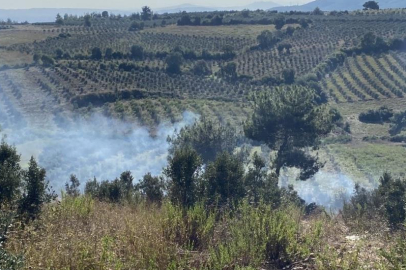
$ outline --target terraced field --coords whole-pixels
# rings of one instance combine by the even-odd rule
[[[374,56],[364,55],[347,58],[343,66],[339,68],[334,72],[325,78],[322,83],[323,87],[328,90],[333,100],[337,102],[348,102],[362,100],[397,98],[403,97],[406,92],[406,54],[392,52]]]
[[[322,91],[328,95],[330,104],[337,107],[351,127],[352,133],[346,135],[346,140],[340,140],[340,134],[332,134],[333,143],[328,143],[324,148],[324,154],[329,163],[329,170],[337,172],[338,168],[347,168],[346,172],[358,179],[370,179],[364,172],[370,166],[377,166],[384,152],[395,152],[399,154],[397,160],[384,160],[388,170],[396,169],[403,160],[403,145],[381,141],[369,142],[362,141],[366,135],[380,137],[388,135],[388,125],[368,125],[357,121],[360,112],[386,105],[398,111],[404,110],[406,90],[406,53],[399,50],[375,54],[355,54],[346,56],[343,64],[333,68],[321,77],[317,70],[321,66],[330,66],[331,56],[343,49],[349,49],[359,46],[361,37],[370,31],[386,40],[397,38],[406,39],[406,21],[402,9],[393,11],[367,12],[319,16],[307,14],[278,14],[263,12],[251,12],[250,18],[243,18],[240,13],[224,13],[225,25],[213,26],[180,26],[175,24],[180,14],[169,17],[162,17],[146,22],[144,30],[128,31],[133,19],[127,18],[93,18],[91,27],[83,26],[82,19],[68,21],[63,25],[39,25],[17,26],[0,32],[0,113],[3,128],[20,125],[51,129],[58,125],[60,116],[75,113],[87,115],[96,112],[148,127],[152,129],[163,122],[176,122],[180,120],[184,111],[189,111],[225,122],[229,122],[241,129],[241,124],[252,112],[250,96],[260,91],[273,89],[274,85],[283,83],[283,71],[293,70],[296,78],[315,77]],[[167,72],[166,56],[174,50],[183,55],[180,74],[171,74]],[[259,48],[257,37],[263,30],[268,30],[279,39],[270,48]],[[222,75],[221,70],[230,63],[235,63],[235,74],[232,80]],[[194,68],[199,61],[204,61],[209,72],[203,75],[195,74]],[[132,57],[132,45],[142,46],[144,55],[140,58]],[[279,31],[270,21],[282,16],[286,22]],[[54,62],[47,66],[39,57],[45,55],[51,57]],[[95,47],[101,50],[99,59],[92,58],[92,51]],[[222,57],[226,50],[232,51],[231,57]],[[385,168],[379,167],[374,175],[378,175]],[[208,15],[201,16],[205,20],[209,20]],[[241,22],[231,25],[232,20]],[[348,160],[357,165],[348,165]]]

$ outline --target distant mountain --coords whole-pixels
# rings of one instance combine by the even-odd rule
[[[219,7],[208,7],[200,6],[189,4],[184,4],[176,6],[156,9],[153,11],[160,13],[160,14],[165,13],[175,13],[184,11],[189,12],[201,12],[210,11],[223,10],[221,11],[228,10],[235,10],[239,11],[244,9],[255,10],[259,9],[266,10],[276,7],[280,6],[281,5],[274,2],[268,1],[258,1],[260,2],[255,2],[248,5],[242,6]]]
[[[162,8],[154,9],[154,12],[156,12],[160,14],[165,13],[176,13],[185,11],[188,12],[198,12],[213,11],[217,10],[215,8],[199,6],[197,5],[187,4],[183,4],[181,5],[168,7]]]
[[[280,6],[281,5],[274,2],[266,1],[258,1],[260,2],[255,2],[251,4],[245,6],[232,8],[232,10],[241,10],[245,9],[254,10],[260,9],[262,10],[266,10]]]
[[[37,8],[33,9],[10,9],[8,10],[4,9],[0,9],[0,20],[6,20],[9,18],[14,21],[22,22],[27,21],[30,23],[41,22],[51,22],[55,21],[55,18],[58,13],[62,15],[66,14],[73,15],[83,15],[87,13],[95,12],[100,13],[105,10],[97,9],[81,9],[59,8]],[[117,14],[128,15],[133,13],[129,11],[111,10],[106,9],[111,13]]]
[[[368,0],[317,0],[303,5],[293,6],[287,6],[272,8],[273,10],[277,10],[281,12],[289,11],[293,10],[298,11],[311,11],[318,7],[323,11],[342,10],[346,10],[350,11],[362,9],[364,3]],[[382,0],[378,1],[381,8],[406,8],[406,0]]]

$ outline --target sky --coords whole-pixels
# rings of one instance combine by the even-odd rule
[[[141,6],[147,5],[153,8],[158,8],[174,6],[187,3],[197,5],[209,7],[218,7],[241,6],[261,1],[261,0],[220,0],[222,1],[214,0],[116,0],[112,1],[100,0],[68,0],[70,1],[62,0],[14,0],[12,1],[0,0],[0,9],[18,9],[41,8],[84,8],[103,9],[126,10],[138,10]],[[310,0],[274,0],[273,2],[283,5],[293,5],[302,4],[312,1]],[[269,0],[262,0],[267,2]]]

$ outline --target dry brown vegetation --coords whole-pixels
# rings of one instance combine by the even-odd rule
[[[121,205],[97,202],[87,197],[70,198],[66,196],[61,202],[47,205],[39,219],[21,231],[16,226],[6,246],[10,252],[24,254],[27,269],[281,269],[282,265],[290,269],[395,269],[382,257],[381,250],[387,250],[393,243],[394,235],[380,226],[371,231],[358,232],[359,225],[345,223],[340,215],[331,217],[321,212],[305,217],[300,210],[293,207],[288,207],[281,210],[269,210],[265,206],[256,209],[246,204],[233,214],[224,213],[218,218],[198,207],[185,212],[165,202],[161,207],[143,204],[133,205]],[[281,256],[278,260],[270,260],[263,246],[268,241],[268,248],[278,249]],[[198,242],[190,242],[191,236]]]

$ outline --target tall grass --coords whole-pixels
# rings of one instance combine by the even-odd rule
[[[99,269],[113,270],[136,269],[191,269],[222,270],[233,269],[237,270],[270,269],[281,269],[285,267],[303,267],[309,269],[378,269],[364,266],[368,263],[365,254],[368,250],[368,241],[360,241],[348,247],[349,243],[341,244],[349,233],[341,230],[342,223],[323,214],[310,217],[304,215],[301,209],[294,206],[287,206],[275,210],[264,204],[255,207],[245,202],[232,210],[207,210],[202,203],[188,209],[175,206],[165,201],[159,206],[147,204],[115,204],[96,201],[87,196],[71,197],[63,195],[60,202],[47,205],[38,220],[19,230],[14,230],[8,239],[6,249],[10,254],[23,254],[25,258],[25,268],[30,269],[68,269],[72,270]],[[380,256],[380,269],[402,269],[404,263],[403,246],[399,244],[386,253],[378,253],[373,256]]]

